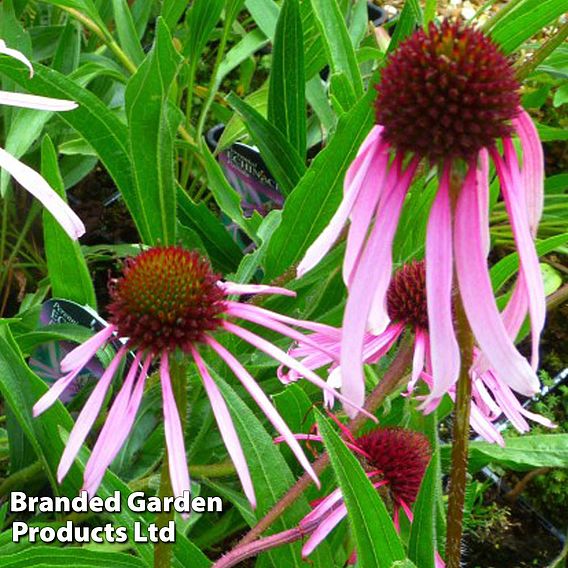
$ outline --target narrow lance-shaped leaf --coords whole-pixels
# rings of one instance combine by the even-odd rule
[[[146,244],[154,244],[159,241],[163,244],[173,243],[175,239],[176,187],[174,173],[174,139],[181,117],[168,103],[168,95],[179,65],[182,59],[173,46],[169,31],[161,18],[157,22],[156,39],[153,49],[128,84],[125,93],[130,152],[132,158],[134,181],[141,207],[141,214],[150,234],[150,241]]]
[[[286,138],[296,150],[301,158],[305,159],[306,145],[306,109],[304,59],[302,24],[298,0],[285,0],[279,16],[273,49],[272,66],[270,76],[268,102],[268,119]]]
[[[363,94],[363,84],[355,53],[344,17],[338,5],[337,0],[310,0],[317,20],[317,24],[322,35],[330,66],[333,73],[344,73],[348,78],[353,90],[354,95],[358,98]]]
[[[93,284],[84,258],[78,243],[72,240],[54,219],[49,212],[44,211],[43,216],[45,252],[53,296],[68,299],[84,305],[88,305],[96,309],[96,299]],[[65,193],[57,162],[57,156],[53,144],[47,135],[42,141],[42,175],[55,191],[65,200]]]

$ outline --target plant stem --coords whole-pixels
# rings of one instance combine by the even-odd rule
[[[386,398],[390,394],[399,387],[405,378],[405,373],[412,360],[412,345],[407,336],[403,342],[395,358],[379,384],[369,396],[365,405],[365,409],[370,412],[374,412]],[[237,546],[239,548],[257,539],[266,530],[301,496],[312,483],[311,478],[306,472],[258,523],[239,542]],[[356,434],[367,421],[367,417],[361,413],[347,425],[352,433]],[[314,470],[318,475],[326,469],[329,464],[329,456],[324,453],[312,464]]]
[[[533,71],[558,47],[568,38],[568,22],[565,22],[554,35],[549,38],[534,52],[530,58],[517,67],[516,76],[519,81],[524,80]]]
[[[170,359],[170,375],[172,383],[172,387],[176,403],[182,426],[182,432],[184,431],[187,402],[187,376],[186,367],[184,363],[177,362],[173,355]],[[154,568],[168,568],[172,565],[173,551],[173,543],[169,543],[158,541],[154,547]],[[173,492],[170,478],[168,454],[166,450],[162,467],[160,487],[158,495],[160,499],[167,497],[173,496]],[[174,511],[159,513],[156,518],[156,524],[159,530],[168,525],[168,523],[174,520]]]
[[[446,568],[460,568],[461,562],[461,542],[463,530],[463,514],[467,476],[471,399],[471,380],[469,374],[473,359],[473,336],[463,306],[460,295],[458,295],[455,303],[457,336],[461,357],[460,374],[458,379],[454,414],[453,443],[449,493],[446,544]]]

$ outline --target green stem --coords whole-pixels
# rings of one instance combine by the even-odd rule
[[[170,359],[170,376],[174,395],[178,412],[182,425],[182,433],[185,429],[185,420],[187,405],[187,370],[185,364],[176,361],[173,355]],[[169,543],[158,541],[154,547],[154,568],[170,568],[172,564],[173,552],[173,543]],[[160,487],[158,495],[160,499],[173,496],[173,492],[170,478],[168,454],[166,450],[162,467]],[[174,511],[159,513],[156,518],[156,524],[159,530],[168,525],[168,523],[174,520]]]
[[[458,379],[454,414],[453,442],[448,507],[448,514],[446,544],[446,568],[461,568],[461,543],[463,531],[463,516],[467,478],[471,399],[471,380],[469,374],[473,359],[473,336],[462,304],[461,297],[458,296],[455,303],[457,336],[461,358],[460,374]]]
[[[520,82],[525,79],[557,48],[568,38],[568,22],[565,22],[555,34],[550,37],[533,53],[531,58],[518,66],[516,73],[517,78]]]

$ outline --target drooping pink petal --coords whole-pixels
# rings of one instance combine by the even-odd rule
[[[210,374],[201,356],[196,348],[192,348],[192,353],[200,374],[202,378],[205,390],[210,401],[213,412],[225,445],[230,455],[246,495],[253,509],[256,508],[256,499],[252,481],[247,463],[227,405],[219,389]]]
[[[392,275],[392,246],[403,202],[414,176],[416,170],[420,161],[418,157],[414,157],[407,166],[406,170],[402,171],[403,155],[397,155],[391,164],[385,184],[385,189],[379,204],[377,217],[375,223],[382,217],[394,214],[395,222],[392,230],[387,222],[388,232],[382,237],[385,241],[384,246],[387,253],[382,262],[383,269],[379,274],[378,279],[374,282],[371,308],[368,318],[368,329],[375,334],[383,332],[390,320],[386,306],[386,296]],[[402,204],[398,205],[398,198],[394,195],[402,196]],[[389,201],[390,196],[394,197],[394,201]]]
[[[315,508],[303,518],[299,523],[300,527],[304,526],[320,519],[338,503],[343,500],[341,489],[337,488],[320,501]]]
[[[33,77],[33,73],[34,73],[32,65],[28,58],[21,52],[15,49],[8,48],[5,41],[0,39],[0,54],[8,56],[18,60],[27,66],[29,70],[29,74],[30,78]]]
[[[59,99],[7,91],[0,91],[0,105],[5,105],[23,108],[50,111],[67,111],[72,110],[78,107],[77,103],[73,101],[64,99]]]
[[[544,162],[543,149],[536,129],[529,115],[520,107],[519,113],[512,123],[520,139],[523,157],[523,163],[521,174],[527,208],[529,225],[533,239],[536,235],[538,226],[542,214],[544,201]]]
[[[479,196],[479,201],[481,220],[481,225],[484,229],[482,233],[483,245],[485,251],[485,255],[488,256],[490,249],[489,205],[489,195],[490,191],[489,184],[489,156],[486,149],[481,149],[479,153],[479,164],[476,171]]]
[[[297,275],[300,277],[317,265],[334,244],[339,236],[341,231],[345,225],[360,192],[368,170],[376,157],[386,151],[386,146],[381,137],[382,128],[376,126],[371,131],[357,156],[351,165],[346,175],[344,187],[344,195],[339,207],[330,222],[309,248],[297,268]]]
[[[439,188],[430,213],[427,230],[425,259],[426,257],[426,287],[429,333],[429,344],[433,378],[434,382],[429,398],[440,398],[457,380],[460,368],[460,353],[453,326],[452,299],[453,261],[452,246],[452,221],[450,199],[450,168],[447,164],[443,171]]]
[[[82,222],[79,218],[61,197],[53,190],[42,176],[1,148],[0,149],[0,166],[10,173],[19,184],[40,201],[72,239],[77,239],[85,233],[85,228]]]
[[[328,349],[323,345],[318,344],[318,342],[308,335],[305,335],[284,324],[279,322],[259,311],[255,310],[255,306],[250,306],[243,304],[235,303],[231,302],[226,311],[226,314],[249,321],[249,322],[256,323],[293,339],[298,342],[302,342],[317,350],[327,353],[330,357],[334,357],[334,351]]]
[[[152,357],[148,356],[140,370],[141,353],[137,353],[121,388],[112,405],[104,425],[100,433],[91,455],[85,467],[83,488],[91,496],[95,494],[106,471],[120,450],[124,442],[130,433],[142,398],[144,384]],[[134,382],[138,374],[138,379]]]
[[[385,187],[385,179],[388,168],[389,154],[381,153],[372,161],[363,181],[361,192],[354,204],[350,218],[350,225],[347,239],[345,255],[343,263],[343,277],[345,284],[349,285],[353,271],[357,264],[374,215]]]
[[[228,295],[237,295],[260,294],[276,294],[294,297],[296,296],[296,292],[285,288],[274,286],[254,284],[240,284],[232,282],[223,282],[219,281],[218,286]]]
[[[408,385],[408,392],[411,392],[414,388],[424,369],[425,358],[426,336],[425,332],[417,329],[415,333],[415,337],[413,359],[411,378]]]
[[[501,158],[495,149],[492,154],[501,183],[501,187],[512,228],[519,255],[520,269],[523,274],[528,298],[531,323],[532,351],[532,365],[535,370],[538,365],[538,349],[541,332],[543,328],[546,314],[546,308],[544,288],[539,262],[529,228],[526,202],[514,147],[510,139],[503,139],[505,161]]]
[[[74,380],[82,370],[82,367],[78,368],[57,380],[50,388],[35,404],[33,408],[33,416],[37,417],[54,404],[54,403],[59,397],[68,387]]]
[[[383,304],[390,277],[392,260],[392,242],[408,186],[417,166],[417,161],[409,166],[407,170],[381,202],[375,222],[351,284],[344,314],[341,353],[341,372],[343,380],[342,392],[355,406],[361,406],[364,401],[363,350],[368,318],[372,307],[379,294],[383,296]],[[344,410],[353,417],[356,413],[353,407],[346,405]]]
[[[364,341],[363,356],[363,361],[367,364],[377,363],[391,348],[393,344],[397,341],[405,329],[405,325],[400,322],[394,324],[390,324],[385,331],[378,335],[367,334]]]
[[[505,446],[505,442],[502,436],[499,432],[487,417],[483,415],[476,404],[472,404],[471,407],[470,424],[473,429],[489,443],[495,443],[503,447]]]
[[[305,557],[312,553],[313,551],[347,515],[347,509],[345,505],[341,504],[321,521],[321,522],[316,529],[311,535],[302,548],[302,556]]]
[[[242,303],[227,301],[226,304],[229,307],[237,306],[244,310],[247,310],[256,314],[262,314],[268,318],[311,331],[329,336],[331,341],[335,338],[340,339],[341,335],[341,330],[332,326],[307,320],[302,320],[294,318],[254,305]]]
[[[495,302],[483,247],[480,212],[474,169],[470,168],[457,201],[454,231],[454,239],[456,267],[460,291],[465,311],[477,342],[493,368],[498,372],[500,377],[516,391],[529,396],[538,392],[539,382],[537,376],[529,364],[517,351],[508,335]]]
[[[126,347],[121,347],[95,386],[89,398],[81,411],[71,432],[57,470],[57,478],[60,483],[66,475],[97,417],[106,396],[108,389],[117,369],[123,358],[126,352]]]
[[[233,355],[212,337],[207,337],[206,341],[218,354],[233,372],[258,405],[277,431],[285,438],[290,448],[302,466],[314,481],[319,488],[320,485],[319,480],[304,452],[286,423],[271,403],[266,395],[253,378]]]
[[[323,380],[312,371],[308,369],[295,359],[268,341],[257,335],[237,325],[227,321],[223,321],[222,325],[226,330],[243,339],[255,347],[264,352],[276,360],[295,370],[299,373],[306,379],[318,387],[323,390],[329,390],[331,393],[345,404],[351,406],[354,404],[343,395],[334,390]],[[369,413],[362,408],[355,407],[356,411],[361,412],[373,420],[377,420],[375,416]]]
[[[116,330],[116,326],[109,325],[75,348],[62,359],[60,365],[62,372],[67,372],[82,368],[94,357],[96,353],[108,340]]]
[[[190,491],[190,481],[186,458],[184,435],[180,418],[175,398],[173,393],[169,369],[169,361],[167,352],[164,352],[161,357],[160,366],[160,376],[162,391],[164,419],[164,427],[168,458],[168,463],[171,482],[174,496],[183,496],[184,491]]]

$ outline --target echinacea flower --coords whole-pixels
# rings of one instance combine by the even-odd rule
[[[170,356],[178,351],[191,356],[198,369],[222,437],[233,461],[247,497],[254,507],[255,498],[249,471],[227,405],[202,356],[202,349],[208,347],[224,361],[259,406],[276,430],[282,435],[301,464],[317,484],[317,476],[294,436],[259,385],[233,354],[228,351],[214,336],[218,331],[223,330],[243,340],[294,370],[319,387],[330,390],[321,378],[267,340],[232,321],[240,319],[266,328],[298,341],[304,336],[288,324],[312,331],[321,331],[326,326],[288,317],[253,305],[231,301],[226,296],[244,294],[280,294],[294,296],[294,292],[271,286],[238,284],[220,281],[208,262],[197,253],[175,246],[151,248],[126,261],[122,276],[112,281],[109,287],[112,301],[109,306],[110,324],[67,355],[60,364],[65,373],[35,405],[33,411],[36,417],[50,407],[96,353],[115,336],[124,342],[95,387],[80,413],[72,430],[58,468],[57,477],[60,482],[67,473],[100,412],[114,376],[128,351],[135,351],[135,358],[112,405],[84,471],[84,488],[91,495],[95,493],[106,471],[131,431],[143,395],[145,382],[152,362],[159,363],[163,405],[165,436],[173,491],[177,497],[190,488],[182,427],[175,400],[169,368]],[[333,393],[349,403],[343,396]]]
[[[432,390],[434,385],[431,357],[431,344],[427,303],[425,262],[415,261],[403,266],[395,272],[387,290],[387,311],[390,323],[381,334],[366,333],[364,340],[363,359],[364,364],[374,364],[387,354],[401,336],[406,332],[414,333],[414,350],[411,375],[406,394],[411,394],[420,378]],[[497,371],[487,366],[487,361],[480,349],[475,346],[473,364],[470,370],[473,394],[470,421],[471,427],[487,441],[504,445],[504,440],[495,424],[504,415],[519,432],[526,432],[530,429],[525,417],[550,428],[556,427],[551,421],[540,415],[530,412],[522,406],[511,389],[500,377]],[[330,328],[309,335],[311,343],[300,342],[290,350],[289,354],[312,370],[327,367],[329,372],[328,384],[335,388],[341,387],[343,382],[339,364],[341,349],[341,329]],[[278,376],[284,383],[296,380],[300,377],[295,371],[279,368]],[[514,322],[507,316],[507,321],[512,337],[516,337],[522,323],[522,318]],[[435,409],[440,399],[428,399],[422,409],[428,413]],[[330,409],[334,403],[333,395],[324,391],[325,401]],[[451,398],[455,400],[455,384],[446,391]],[[326,347],[326,352],[313,348],[315,344]]]
[[[360,437],[356,438],[343,426],[338,422],[346,438],[346,444],[354,453],[360,461],[368,477],[376,489],[380,491],[393,516],[395,527],[400,530],[399,517],[402,508],[409,520],[413,521],[412,507],[418,495],[419,489],[431,456],[431,448],[428,439],[421,433],[407,429],[396,427],[378,428]],[[337,488],[319,502],[299,523],[299,530],[309,535],[302,549],[302,555],[306,558],[348,514],[341,490]],[[309,441],[323,442],[320,436],[311,434],[297,435],[298,439]]]
[[[392,271],[392,245],[405,197],[420,163],[437,168],[440,182],[429,216],[425,248],[427,304],[430,352],[433,383],[428,403],[443,396],[457,381],[460,365],[460,352],[454,329],[452,302],[454,268],[467,319],[484,357],[501,381],[516,392],[529,396],[538,391],[538,344],[545,317],[544,288],[533,240],[543,207],[543,154],[535,127],[520,105],[519,88],[512,66],[493,41],[475,29],[444,21],[439,27],[433,24],[414,33],[392,54],[383,69],[376,102],[376,123],[346,174],[343,201],[328,226],[308,250],[297,271],[300,276],[317,264],[338,238],[344,226],[350,218],[343,272],[349,294],[344,315],[341,354],[342,393],[359,404],[364,400],[363,354],[367,330],[376,335],[384,331],[390,321],[386,299]],[[520,265],[519,277],[506,315],[498,312],[487,267],[489,245],[488,218],[490,158],[495,166],[519,255]],[[516,349],[506,319],[523,319],[529,311],[532,335],[532,366]],[[515,133],[519,137],[522,161],[518,158],[512,137]]]
[[[17,182],[42,203],[72,239],[78,239],[85,231],[85,227],[79,218],[42,176],[0,147],[0,167],[6,170]],[[62,99],[57,99],[13,92],[0,91],[0,104],[23,108],[51,111],[67,111],[75,109],[78,105],[73,101]],[[0,39],[0,55],[6,55],[22,62],[28,67],[31,79],[33,75],[33,68],[31,62],[19,51],[7,47],[4,41]]]

